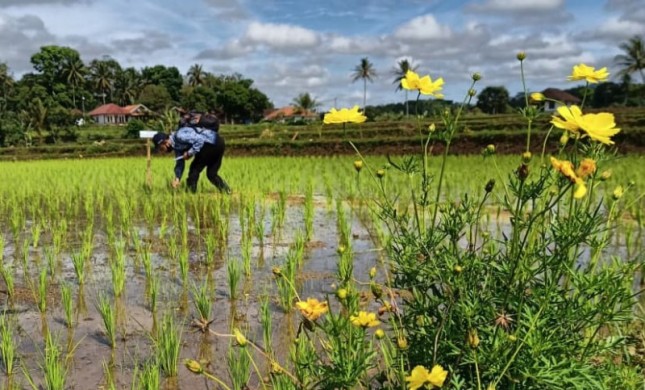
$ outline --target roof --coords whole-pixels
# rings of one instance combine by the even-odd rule
[[[135,105],[130,105],[123,107],[123,109],[126,115],[138,116],[145,115],[150,111],[147,107],[142,104],[133,104]]]
[[[542,93],[547,99],[552,99],[566,103],[572,103],[576,104],[582,102],[579,98],[567,92],[554,88],[546,88]]]
[[[275,110],[266,115],[262,120],[269,121],[284,118],[288,118],[297,116],[302,117],[317,117],[315,113],[307,110],[303,111],[298,111],[297,107],[290,106],[286,106],[288,107],[283,107]]]
[[[112,103],[102,105],[89,112],[89,116],[110,115],[126,115],[126,111],[121,107]]]

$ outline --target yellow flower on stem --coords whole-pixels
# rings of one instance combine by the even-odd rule
[[[350,320],[353,325],[365,328],[373,327],[378,325],[381,323],[377,319],[375,313],[371,313],[363,311],[361,311],[355,316],[350,316]]]
[[[597,167],[596,166],[596,162],[592,159],[586,158],[581,161],[581,162],[577,170],[576,171],[577,176],[583,179],[591,175],[596,171]]]
[[[301,314],[309,321],[315,321],[324,314],[328,312],[328,306],[327,302],[321,302],[314,298],[309,298],[305,301],[301,301],[296,303],[296,307],[300,310]]]
[[[544,95],[540,92],[530,93],[530,100],[536,102],[540,102],[545,100],[546,99]]]
[[[575,199],[579,199],[585,196],[587,192],[587,188],[585,183],[583,179],[576,174],[573,164],[569,161],[565,160],[559,160],[551,156],[551,163],[554,169],[558,171],[575,185],[574,196]]]
[[[430,386],[439,388],[442,387],[447,376],[448,372],[443,369],[440,365],[435,365],[430,372],[423,366],[419,365],[414,368],[409,376],[405,377],[405,381],[408,382],[408,390],[415,390],[424,387]]]
[[[551,121],[554,126],[577,134],[581,129],[592,139],[608,145],[615,143],[609,138],[619,132],[621,128],[616,128],[615,120],[613,114],[609,113],[587,114],[583,115],[579,107],[575,105],[568,107],[562,106],[557,109],[558,114],[563,118],[554,116]]]
[[[235,328],[233,331],[233,334],[237,343],[240,347],[244,347],[246,346],[248,341],[246,338],[239,329]]]
[[[366,116],[359,112],[359,106],[355,105],[352,109],[343,108],[337,111],[335,108],[331,108],[329,112],[324,115],[323,123],[326,124],[358,123],[366,122]]]
[[[606,67],[604,67],[596,71],[595,68],[581,63],[573,67],[572,74],[568,78],[569,81],[574,81],[585,80],[589,83],[598,83],[607,80],[609,74]]]
[[[416,90],[420,93],[426,95],[431,95],[437,98],[443,98],[443,94],[439,93],[442,89],[444,82],[443,78],[439,78],[433,82],[429,75],[424,76],[420,78],[418,74],[408,69],[404,78],[401,79],[401,87],[407,90]]]

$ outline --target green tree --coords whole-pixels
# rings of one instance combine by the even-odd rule
[[[491,86],[484,88],[478,96],[478,100],[476,106],[482,110],[482,112],[490,114],[498,114],[505,113],[509,102],[509,94],[507,89],[502,86]]]
[[[73,108],[78,108],[76,104],[76,91],[79,86],[82,86],[85,80],[85,75],[87,71],[83,62],[78,58],[69,58],[64,61],[63,68],[63,72],[66,80],[68,84],[72,86],[73,104]]]
[[[204,84],[204,74],[202,65],[198,64],[193,64],[189,69],[187,73],[188,79],[188,84],[193,87]]]
[[[624,93],[625,91],[624,87],[619,84],[611,82],[606,82],[598,84],[594,90],[593,97],[591,106],[595,108],[602,108],[624,103],[625,99]]]
[[[105,104],[108,93],[110,94],[110,101],[112,101],[113,92],[117,74],[121,69],[120,65],[114,60],[109,57],[105,57],[100,60],[96,59],[91,61],[89,68],[90,72],[89,76],[91,83],[94,88],[96,93],[102,97],[103,104]]]
[[[632,74],[638,72],[641,77],[641,81],[645,84],[645,75],[643,71],[645,68],[645,46],[642,37],[634,36],[626,42],[620,44],[619,47],[623,52],[623,54],[615,56],[614,60],[618,66],[622,67],[618,74],[618,76],[625,74]]]
[[[0,100],[0,113],[6,111],[8,98],[14,86],[14,80],[9,71],[8,66],[4,63],[0,63],[0,96],[2,100]]]
[[[391,71],[395,78],[392,83],[396,85],[395,91],[403,90],[405,93],[405,98],[406,116],[410,115],[409,114],[408,90],[404,89],[401,84],[401,80],[404,79],[408,71],[415,71],[419,67],[416,65],[412,65],[408,59],[403,59],[398,62],[396,67]]]
[[[50,94],[53,93],[55,85],[60,83],[64,84],[67,83],[66,65],[80,60],[80,56],[78,52],[72,48],[53,45],[41,47],[39,52],[35,54],[31,57],[31,62],[35,70],[42,76],[44,84]]]
[[[359,80],[363,80],[364,86],[364,90],[363,109],[365,109],[366,103],[366,97],[367,81],[373,82],[373,80],[377,75],[372,63],[368,60],[367,56],[361,59],[359,64],[354,68],[354,72],[352,75],[352,82],[355,82]]]
[[[292,104],[295,108],[297,112],[302,112],[300,113],[309,112],[315,112],[320,103],[307,92],[300,94],[292,100]]]
[[[161,65],[155,65],[157,66],[143,68],[141,72],[143,80],[146,85],[150,84],[164,86],[174,102],[179,102],[181,95],[181,89],[183,85],[183,77],[176,67],[168,67]]]
[[[202,85],[194,87],[186,86],[182,89],[181,106],[186,109],[190,110],[194,110],[202,112],[212,111],[217,108],[217,96],[213,89]]]
[[[138,98],[139,103],[143,104],[150,109],[154,111],[159,112],[172,105],[173,101],[169,93],[166,88],[162,85],[155,85],[151,84],[144,87],[141,92]]]
[[[133,104],[143,87],[142,84],[142,79],[139,73],[136,69],[129,67],[117,73],[114,88],[115,90],[114,95],[117,101],[121,105],[128,105]]]

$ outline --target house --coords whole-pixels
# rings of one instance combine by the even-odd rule
[[[568,106],[572,105],[576,105],[580,104],[581,100],[577,97],[567,92],[554,88],[548,88],[541,92],[548,99],[554,99],[552,100],[546,100],[544,106],[544,110],[548,112],[555,111],[559,106],[564,105]]]
[[[102,105],[89,112],[88,115],[98,124],[104,125],[119,124],[124,124],[133,119],[145,120],[151,115],[151,111],[148,108],[141,104],[130,105],[122,107],[112,103]]]
[[[303,111],[293,106],[287,106],[279,109],[276,109],[269,112],[264,116],[263,121],[280,122],[305,121],[309,121],[314,120],[318,118],[318,114],[311,111],[305,110]]]

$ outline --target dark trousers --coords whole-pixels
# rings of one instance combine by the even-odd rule
[[[206,173],[208,180],[222,192],[230,193],[230,189],[224,180],[218,174],[222,161],[225,149],[225,142],[223,137],[218,134],[216,144],[205,143],[199,153],[195,155],[189,169],[187,181],[187,186],[192,192],[196,192],[199,178],[202,171],[206,168]]]

